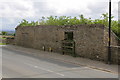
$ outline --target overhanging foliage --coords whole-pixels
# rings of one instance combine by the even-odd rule
[[[88,19],[83,16],[84,15],[79,15],[78,17],[74,17],[68,16],[69,17],[65,16],[59,16],[61,17],[55,16],[51,16],[46,18],[44,17],[41,18],[40,21],[35,21],[37,22],[33,21],[29,22],[28,21],[24,19],[20,22],[19,26],[23,27],[26,26],[30,26],[45,25],[57,25],[55,26],[64,25],[72,25],[87,24],[104,24],[107,28],[108,26],[108,20],[109,16],[108,18],[108,13],[104,13],[106,14],[102,14],[100,18],[101,19],[97,19],[91,20],[93,19],[89,18]],[[112,30],[118,37],[119,39],[120,37],[120,24],[118,24],[118,21],[112,20],[111,25],[112,25],[111,28],[112,26]],[[114,16],[110,17],[113,19]]]

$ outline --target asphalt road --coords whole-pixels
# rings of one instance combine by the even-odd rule
[[[70,63],[60,61],[49,58],[43,57],[36,57],[28,55],[25,55],[25,53],[19,51],[13,50],[6,48],[4,48],[0,47],[0,49],[2,48],[2,77],[5,78],[116,78],[119,76],[116,74],[107,72],[94,69],[89,68],[85,66],[82,66]]]

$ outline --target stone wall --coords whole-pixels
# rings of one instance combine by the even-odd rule
[[[6,43],[6,39],[3,39],[4,36],[0,35],[0,43]]]
[[[8,37],[7,39],[6,37],[6,42],[4,43],[9,44],[13,44],[14,46],[15,43],[14,38],[12,38]]]
[[[16,29],[16,34],[15,39],[16,45],[24,46],[25,47],[29,47],[42,50],[45,49],[47,52],[51,48],[53,52],[55,52],[62,53],[61,42],[61,41],[65,39],[65,32],[73,32],[73,39],[75,42],[75,50],[76,54],[82,57],[98,60],[105,61],[107,58],[107,51],[106,47],[108,46],[108,29],[103,26],[105,25],[97,24],[90,24],[92,25],[84,24],[86,25],[82,25],[66,26],[34,26],[36,27],[30,26],[26,27],[18,26]],[[112,32],[112,38],[111,36],[112,44],[112,45],[117,46],[117,40],[114,34]],[[114,52],[113,53],[114,55]]]
[[[15,40],[17,45],[21,45],[22,46],[34,48],[42,50],[44,46],[47,52],[51,46],[51,48],[52,48],[55,53],[56,51],[59,52],[60,50],[60,44],[61,46],[60,42],[60,38],[59,40],[60,36],[59,38],[60,31],[56,30],[58,29],[58,27],[52,26],[39,26],[35,27],[21,27],[16,30],[16,35]]]
[[[111,59],[112,63],[116,63],[120,64],[120,46],[111,46]]]

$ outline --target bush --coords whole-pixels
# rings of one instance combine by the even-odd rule
[[[84,15],[79,15],[78,17],[74,17],[68,16],[70,17],[64,16],[59,16],[61,17],[55,16],[51,16],[46,18],[44,17],[43,16],[41,20],[40,18],[40,21],[33,22],[35,21],[28,22],[28,21],[24,19],[20,22],[19,26],[24,26],[22,27],[26,26],[30,26],[45,25],[72,25],[87,24],[103,24],[107,27],[108,27],[108,23],[109,21],[108,20],[109,16],[108,18],[108,13],[104,13],[106,14],[102,14],[100,18],[101,19],[97,19],[93,20],[90,18],[88,19],[83,16]],[[119,39],[120,37],[120,24],[118,24],[118,21],[112,20],[111,23],[111,28],[114,33],[118,36]],[[113,16],[110,18],[112,19],[115,17]]]

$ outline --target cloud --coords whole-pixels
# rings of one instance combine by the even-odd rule
[[[107,2],[103,0],[34,0],[36,1],[32,0],[14,0],[11,2],[4,2],[0,3],[0,12],[1,10],[0,16],[3,17],[18,17],[22,18],[31,17],[38,17],[42,16],[57,15],[65,15],[65,14],[73,16],[74,15],[81,14],[81,13],[86,15],[88,15],[86,16],[91,15],[92,17],[97,14],[98,15],[100,15],[102,13],[109,12],[107,11],[108,9],[108,2]],[[113,11],[112,9],[113,14],[117,13],[118,11],[117,6],[117,2],[116,3],[114,2]],[[119,0],[114,0],[114,1],[118,1]]]
[[[112,14],[117,21],[118,19],[118,9],[119,11],[118,6],[118,2],[114,2],[113,4],[112,2]]]
[[[89,8],[91,12],[90,15],[95,18],[97,17],[95,16],[99,16],[103,13],[106,13],[108,11],[106,11],[108,6],[107,2],[95,2],[97,3],[92,3],[88,5],[88,9]]]
[[[15,29],[15,25],[16,27],[20,21],[18,18],[12,17],[3,17],[5,18],[0,18],[0,29],[1,27],[0,31],[1,29],[6,30],[10,30],[8,29],[13,30]]]
[[[81,14],[88,18],[89,17],[94,18],[92,19],[100,18],[100,16],[103,12],[104,13],[108,12],[108,1],[110,0],[0,0],[0,16],[2,23],[0,22],[0,24],[3,24],[2,26],[4,29],[8,28],[12,29],[16,27],[16,26],[23,18],[29,20],[29,21],[36,20],[40,19],[42,16],[46,16],[46,17],[51,15],[55,16],[59,16],[63,15],[68,16],[77,16]],[[115,17],[116,21],[118,18],[118,5],[117,5],[119,0],[112,0],[112,13]],[[4,24],[5,22],[7,24]]]
[[[30,1],[19,0],[15,2],[1,2],[0,5],[0,9],[1,13],[0,11],[0,17],[27,17],[30,16],[28,17],[34,16],[35,12],[35,10],[33,6],[33,3]]]
[[[74,11],[79,12],[80,11],[84,13],[85,12],[89,12],[88,8],[87,7],[88,2],[86,3],[87,2],[83,0],[81,3],[81,0],[48,0],[49,2],[48,7],[49,5],[49,7],[54,9],[58,15],[63,15],[72,11]],[[88,1],[90,0],[86,0]],[[73,12],[73,13],[74,13],[75,12]]]
[[[120,2],[119,0],[118,9],[118,18],[120,21]]]
[[[56,13],[54,12],[56,11],[51,8],[50,9],[48,5],[47,4],[49,3],[45,2],[32,2],[34,3],[33,7],[37,10],[35,10],[35,16],[34,14],[35,17],[48,16],[54,14],[55,16]]]

